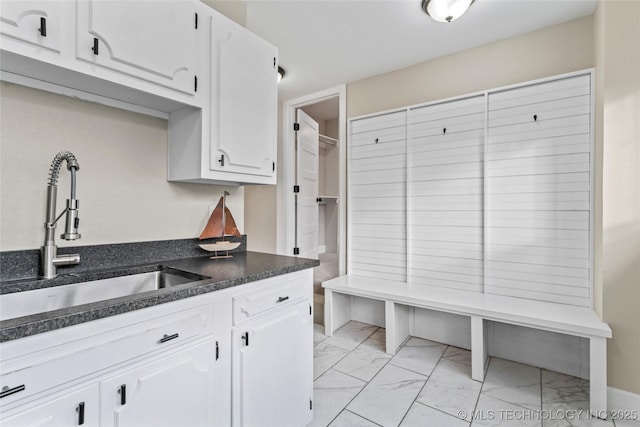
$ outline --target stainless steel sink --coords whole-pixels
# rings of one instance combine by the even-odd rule
[[[0,321],[79,305],[94,302],[165,288],[199,280],[202,278],[186,273],[181,275],[179,271],[162,271],[144,273],[117,277],[33,290],[0,295]]]

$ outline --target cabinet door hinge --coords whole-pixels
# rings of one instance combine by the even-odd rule
[[[215,360],[218,360],[219,358],[219,345],[218,341],[216,341],[215,346]]]
[[[300,127],[299,123],[294,123],[293,127],[294,131],[299,131]]]
[[[294,247],[293,252],[294,255],[299,255],[299,249],[298,247]]]
[[[197,92],[198,86],[198,80],[197,76],[194,76],[194,92]]]
[[[299,193],[300,189],[300,186],[298,185],[294,185],[293,190],[294,193]]]
[[[198,13],[195,13],[195,29],[198,29]]]

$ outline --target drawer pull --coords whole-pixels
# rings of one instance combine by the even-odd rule
[[[126,403],[126,384],[122,384],[124,385],[121,385],[118,391],[118,392],[120,395],[120,401],[121,405],[125,405]]]
[[[179,334],[177,333],[170,335],[165,334],[160,340],[159,342],[162,343],[175,339],[179,337]]]
[[[287,296],[283,297],[279,297],[277,301],[277,303],[283,302],[289,299],[289,297]]]
[[[0,392],[0,398],[3,398],[22,391],[26,389],[24,384],[16,387],[10,388],[8,386],[4,386]]]
[[[85,402],[80,402],[76,410],[78,413],[78,425],[83,425],[85,421]]]

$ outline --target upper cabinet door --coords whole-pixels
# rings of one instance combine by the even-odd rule
[[[60,33],[61,5],[60,1],[27,1],[3,0],[0,9],[0,32],[4,37],[3,42],[4,48],[9,40],[28,49],[36,48],[52,52],[59,53],[61,38]]]
[[[121,1],[77,0],[78,26],[76,52],[77,58],[188,94],[193,94],[196,90],[196,43],[197,19],[195,10],[188,2],[174,1],[163,1],[155,2],[128,0]]]
[[[212,98],[210,170],[271,177],[275,177],[277,108],[277,49],[246,29],[227,19],[218,18],[214,16],[212,34],[212,69],[211,92]]]

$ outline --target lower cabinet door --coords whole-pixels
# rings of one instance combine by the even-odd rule
[[[262,316],[234,328],[232,335],[233,339],[232,381],[233,399],[232,421],[234,426],[255,427],[296,427],[308,425],[312,418],[311,400],[313,393],[313,322],[309,302],[306,301],[271,315]]]
[[[155,358],[150,363],[119,373],[100,382],[100,427],[113,426],[157,427],[164,426],[200,426],[211,425],[213,421],[213,408],[212,401],[214,382],[214,366],[216,355],[216,347],[215,340],[210,340],[166,357]]]
[[[51,399],[43,399],[14,414],[8,413],[6,418],[2,415],[0,423],[4,427],[41,427],[65,427],[82,425],[87,426],[97,426],[99,415],[98,385],[94,384],[87,387],[61,393],[59,397]]]

